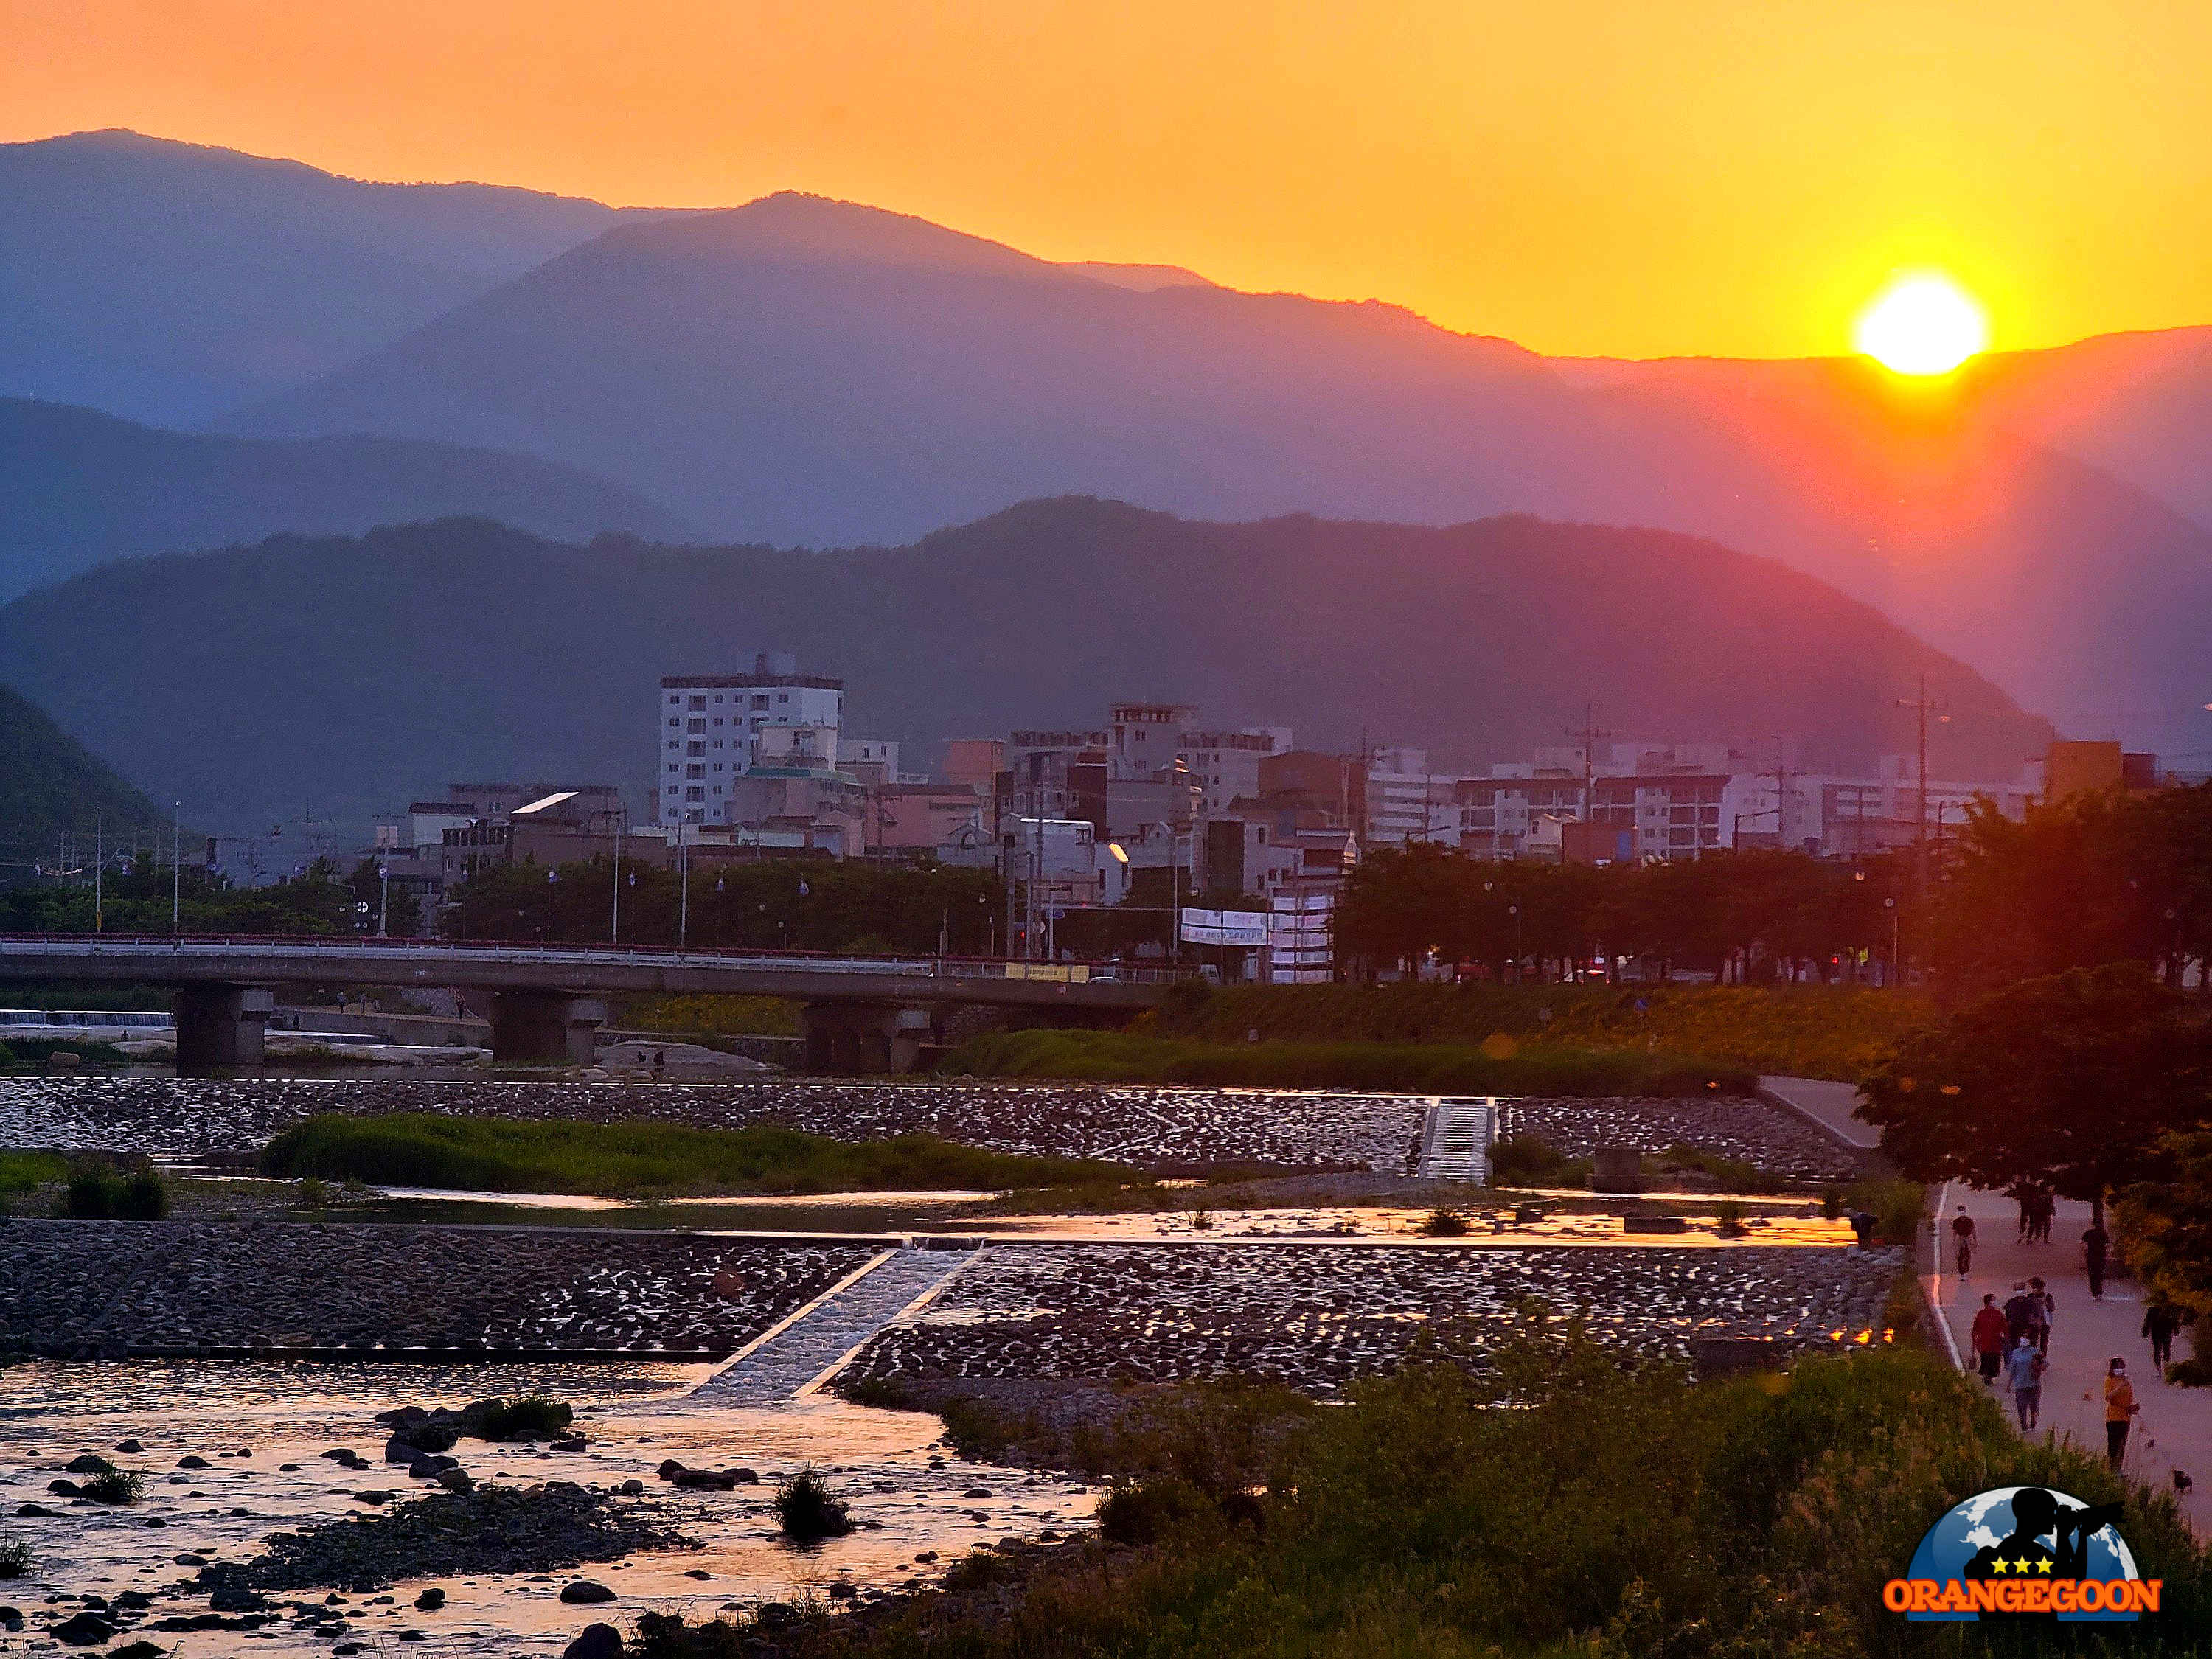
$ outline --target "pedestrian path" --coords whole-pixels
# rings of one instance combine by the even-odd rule
[[[817,1385],[879,1329],[939,1291],[975,1256],[975,1249],[903,1248],[886,1252],[768,1334],[679,1403],[685,1407],[757,1407],[792,1399]]]
[[[2094,1213],[2087,1202],[2058,1200],[2050,1243],[2026,1244],[2016,1238],[2018,1206],[2010,1196],[1951,1186],[1945,1188],[1936,1224],[1942,1273],[1927,1279],[1931,1301],[1941,1309],[1964,1363],[1972,1365],[1969,1327],[1985,1292],[1995,1292],[2001,1305],[2017,1281],[2039,1274],[2056,1298],[2039,1426],[2102,1457],[2106,1439],[2101,1386],[2111,1358],[2124,1358],[2142,1407],[2124,1465],[2130,1476],[2146,1485],[2171,1490],[2176,1468],[2190,1474],[2197,1489],[2181,1498],[2182,1509],[2201,1536],[2212,1532],[2212,1389],[2172,1388],[2152,1364],[2149,1344],[2140,1330],[2143,1311],[2141,1288],[2131,1280],[2106,1278],[2102,1301],[2091,1298],[2080,1241]],[[1971,1272],[1961,1280],[1954,1271],[1949,1224],[1962,1202],[1976,1223],[1978,1243]],[[2009,1413],[2010,1397],[2001,1382],[1991,1389]],[[2188,1354],[2185,1336],[2176,1342],[2179,1355]]]

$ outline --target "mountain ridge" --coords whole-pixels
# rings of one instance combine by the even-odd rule
[[[1892,700],[1925,672],[1962,715],[1939,739],[2014,763],[2049,734],[1996,686],[1810,576],[1690,537],[1510,517],[1442,529],[1291,518],[1212,524],[1091,498],[1029,501],[902,546],[809,550],[748,545],[663,549],[621,535],[556,544],[480,520],[382,529],[357,538],[273,538],[251,547],[121,561],[0,607],[0,659],[71,731],[213,822],[247,825],[292,816],[311,798],[319,816],[358,823],[485,768],[646,785],[653,760],[659,676],[726,670],[755,648],[795,652],[804,670],[848,680],[849,732],[899,739],[917,767],[948,737],[1003,734],[1017,726],[1094,723],[1110,699],[1137,695],[1195,703],[1222,724],[1291,723],[1306,746],[1351,749],[1362,731],[1462,762],[1510,757],[1546,741],[1586,702],[1638,714],[1653,736],[1799,736],[1813,751],[1897,750],[1911,737]],[[232,734],[224,746],[191,744],[143,714],[169,687],[190,687],[190,724]],[[70,634],[70,617],[108,619],[91,640]],[[279,592],[282,609],[240,603],[241,596]]]
[[[223,546],[280,532],[359,532],[382,524],[472,512],[506,519],[529,531],[574,538],[613,528],[676,542],[696,538],[696,528],[627,489],[556,462],[433,441],[343,435],[272,441],[173,432],[72,406],[0,397],[0,599],[72,575],[108,557]]]

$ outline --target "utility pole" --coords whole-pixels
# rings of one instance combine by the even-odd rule
[[[626,825],[626,806],[618,811],[615,830],[612,897],[611,910],[611,944],[618,946],[620,942],[619,924],[620,901],[622,886],[622,864],[623,832]]]
[[[104,869],[104,825],[102,813],[95,813],[95,933],[102,932],[104,924],[103,895]]]
[[[1594,814],[1594,775],[1595,743],[1598,738],[1612,736],[1610,730],[1595,728],[1594,725],[1594,708],[1586,703],[1584,726],[1579,731],[1569,727],[1566,735],[1578,738],[1583,757],[1583,781],[1582,816],[1583,823],[1592,822]]]
[[[180,933],[180,799],[173,804],[173,902],[172,928],[173,937]]]
[[[1776,781],[1778,841],[1786,851],[1789,844],[1787,812],[1790,780],[1798,775],[1788,764],[1784,740],[1777,735],[1777,765],[1772,775]]]
[[[688,861],[690,817],[687,809],[680,814],[678,828],[679,837],[679,953],[688,946]]]
[[[1918,697],[1912,699],[1895,698],[1896,707],[1915,710],[1917,721],[1917,879],[1923,902],[1929,889],[1929,857],[1927,781],[1927,742],[1928,716],[1931,710],[1948,709],[1948,702],[1929,699],[1925,671],[1921,673]]]

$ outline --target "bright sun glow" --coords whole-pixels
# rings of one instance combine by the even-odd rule
[[[1858,316],[1853,337],[1856,349],[1899,374],[1925,376],[1947,374],[1988,346],[1988,323],[1978,304],[1946,276],[1925,273],[1899,276]]]

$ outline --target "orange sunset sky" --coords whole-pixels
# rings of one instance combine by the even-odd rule
[[[999,0],[902,4],[722,0],[0,0],[0,139],[112,125],[282,156],[368,179],[494,180],[634,204],[731,204],[781,187],[820,191],[913,212],[1054,258],[1178,262],[1240,287],[1398,301],[1444,323],[1559,353],[1786,355],[1848,350],[1851,313],[1896,265],[1944,268],[1984,301],[1999,348],[2212,319],[2212,6],[2191,0],[1538,0],[1471,3],[1138,0],[1091,6]]]

